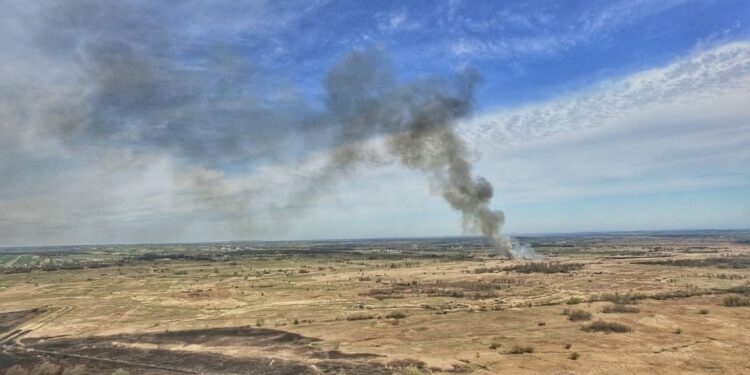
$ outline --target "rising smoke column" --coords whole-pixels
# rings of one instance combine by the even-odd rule
[[[5,86],[14,79],[0,80],[0,99],[8,97],[14,105],[0,108],[0,115],[15,127],[54,138],[63,147],[90,164],[102,164],[111,149],[124,155],[114,168],[132,168],[130,154],[154,154],[174,161],[174,184],[179,188],[179,199],[189,196],[197,208],[221,215],[247,237],[248,218],[261,217],[250,212],[256,202],[268,202],[269,180],[260,180],[255,184],[234,185],[223,167],[248,164],[248,169],[295,156],[306,158],[309,154],[296,155],[300,139],[309,140],[316,151],[330,147],[331,161],[306,181],[307,188],[292,203],[282,208],[281,227],[292,225],[297,207],[314,198],[339,177],[364,164],[396,163],[425,174],[435,192],[462,213],[465,230],[484,234],[507,254],[511,246],[499,237],[504,218],[502,212],[489,209],[494,190],[487,180],[473,175],[467,146],[453,131],[456,122],[471,115],[478,74],[468,70],[450,79],[431,78],[402,83],[377,50],[359,51],[345,57],[326,75],[326,109],[296,96],[289,97],[267,90],[242,50],[220,45],[187,45],[180,30],[167,28],[171,14],[161,13],[148,2],[117,2],[111,4],[88,0],[72,0],[41,7],[38,19],[30,33],[27,55],[18,61],[47,61],[37,69],[39,82]],[[385,151],[370,146],[372,139],[383,140]]]
[[[500,230],[504,222],[503,212],[492,210],[489,205],[493,196],[493,187],[485,178],[473,175],[467,146],[453,129],[457,121],[470,116],[474,102],[474,93],[479,80],[478,74],[470,70],[464,71],[451,80],[428,79],[402,84],[398,82],[377,51],[360,51],[348,55],[330,71],[326,80],[328,115],[337,128],[331,159],[313,185],[316,189],[344,171],[368,160],[373,153],[365,140],[377,136],[384,136],[388,156],[405,167],[425,173],[433,186],[450,205],[462,213],[464,229],[470,232],[478,232],[489,238],[504,255],[511,256],[511,246],[500,238]]]

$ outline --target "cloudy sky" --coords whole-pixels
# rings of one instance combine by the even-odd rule
[[[384,150],[393,129],[353,134],[337,106],[354,99],[338,94],[336,76],[358,52],[371,69],[343,74],[346,88],[393,101],[394,92],[468,94],[472,109],[450,118],[449,128],[464,141],[473,176],[482,176],[495,187],[489,208],[505,211],[504,233],[578,232],[582,231],[750,227],[750,2],[744,0],[500,1],[182,1],[36,1],[0,0],[0,246],[101,243],[339,238],[460,235],[465,232],[461,213],[446,203],[435,178]],[[331,167],[332,154],[350,144],[369,144],[344,171]],[[460,83],[472,76],[470,90]]]

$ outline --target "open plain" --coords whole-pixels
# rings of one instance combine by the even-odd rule
[[[498,257],[482,238],[462,238],[353,241],[106,246],[67,248],[5,249],[0,253],[3,272],[0,276],[0,374],[161,374],[194,373],[217,374],[384,373],[425,374],[429,373],[666,374],[749,374],[748,350],[750,342],[750,231],[704,231],[589,234],[525,237],[519,240],[532,245],[543,258],[535,260],[509,260]]]

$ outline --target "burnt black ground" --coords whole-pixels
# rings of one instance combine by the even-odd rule
[[[5,351],[0,354],[0,369],[6,369],[16,364],[29,369],[46,361],[68,368],[81,364],[87,366],[87,373],[110,374],[114,369],[122,368],[132,374],[210,373],[223,374],[316,374],[321,373],[340,374],[391,374],[395,369],[373,360],[379,356],[372,354],[349,354],[338,351],[324,351],[312,345],[320,340],[280,330],[246,327],[203,329],[140,334],[126,334],[78,338],[62,337],[35,338],[21,340],[22,346],[6,346]],[[211,353],[199,353],[180,350],[154,349],[142,349],[129,346],[129,344],[176,345],[238,346],[251,347],[265,354],[252,357],[237,357]],[[273,353],[280,350],[291,351],[303,360],[288,360],[275,357]]]

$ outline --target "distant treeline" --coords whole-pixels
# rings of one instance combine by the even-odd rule
[[[548,274],[557,273],[566,273],[577,270],[582,269],[585,265],[581,263],[570,263],[548,262],[529,262],[531,263],[526,263],[502,267],[502,266],[476,268],[473,273],[494,273],[508,271],[515,271],[521,273],[544,273]]]
[[[2,273],[6,274],[21,273],[28,273],[34,270],[50,271],[65,270],[95,269],[100,268],[105,268],[115,266],[120,266],[124,265],[125,261],[111,262],[88,261],[80,262],[72,261],[74,262],[68,262],[57,264],[52,263],[31,265],[14,266],[2,269]]]
[[[646,261],[632,262],[636,264],[659,265],[686,267],[706,267],[729,268],[739,269],[750,268],[750,256],[734,256],[732,257],[715,257],[699,259],[676,259],[668,260]]]

